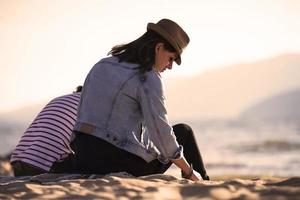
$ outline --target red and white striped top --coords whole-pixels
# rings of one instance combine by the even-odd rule
[[[75,123],[77,115],[77,110],[80,99],[80,93],[75,93],[59,97],[58,97],[49,102],[38,115],[23,135],[21,139],[12,154],[10,162],[21,161],[32,165],[47,171],[49,171],[54,162],[59,161],[67,157],[72,151],[69,145],[73,136],[72,133]]]

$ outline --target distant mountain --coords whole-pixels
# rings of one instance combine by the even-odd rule
[[[245,115],[247,109],[250,109],[252,114],[259,111],[253,111],[262,108],[257,105],[267,99],[275,97],[277,95],[281,95],[293,90],[300,88],[300,54],[288,54],[251,63],[239,64],[215,69],[202,74],[187,78],[166,79],[166,93],[168,113],[171,120],[194,119],[227,119],[238,118],[240,114]],[[0,114],[0,123],[6,121],[16,121],[29,124],[47,102],[43,104],[29,106],[7,113]],[[267,101],[262,107],[269,108],[266,104],[271,102]],[[286,113],[291,113],[290,108],[286,108]],[[296,98],[297,95],[292,95],[292,98]]]
[[[295,120],[300,121],[300,105],[299,107],[300,99],[300,89],[296,90],[269,98],[247,109],[241,113],[240,118],[245,119],[249,119],[269,121],[291,121]]]
[[[204,119],[227,118],[237,118],[242,111],[266,99],[295,89],[300,88],[300,54],[288,54],[251,63],[239,64],[225,67],[213,70],[207,72],[193,77],[169,80],[166,83],[166,94],[168,111],[171,119]]]
[[[19,108],[15,110],[9,112],[1,113],[0,116],[0,122],[8,124],[15,123],[27,125],[32,122],[35,117],[41,110],[46,104],[46,103],[44,104],[30,105],[25,107]]]

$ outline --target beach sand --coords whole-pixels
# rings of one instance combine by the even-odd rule
[[[0,199],[125,199],[186,199],[190,200],[195,199],[203,199],[207,200],[212,199],[270,199],[274,200],[295,199],[300,199],[300,177],[279,178],[271,177],[260,177],[256,178],[246,177],[222,176],[214,177],[212,181],[200,181],[196,183],[188,180],[185,180],[173,175],[152,175],[137,178],[125,173],[117,173],[104,176],[97,175],[93,176],[80,177],[80,175],[62,175],[48,174],[32,177],[15,178],[6,174],[0,177]],[[1,166],[7,167],[10,166],[2,162]]]

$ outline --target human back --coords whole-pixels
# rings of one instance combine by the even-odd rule
[[[18,144],[12,154],[10,161],[14,169],[18,168],[14,171],[16,176],[21,175],[34,175],[29,172],[28,173],[24,170],[20,169],[25,167],[26,169],[35,168],[30,172],[37,173],[43,173],[51,171],[54,163],[62,161],[71,154],[73,153],[70,147],[70,143],[73,137],[73,133],[72,133],[75,123],[77,115],[77,110],[80,99],[80,92],[81,88],[77,88],[77,92],[61,96],[53,99],[43,108],[26,130],[22,136]]]
[[[124,90],[124,86],[133,78],[137,75],[138,71],[134,66],[124,63],[119,63],[118,58],[114,57],[109,57],[103,59],[94,65],[87,77],[85,82],[84,87],[82,94],[82,98],[79,109],[78,114],[78,120],[74,130],[80,129],[80,122],[90,122],[88,123],[95,126],[98,128],[108,128],[108,122],[112,114],[117,98],[121,95],[120,92]],[[130,88],[133,90],[136,88]],[[130,96],[134,95],[128,94]]]
[[[159,154],[156,150],[146,131],[142,131],[142,127],[145,125],[149,110],[145,97],[145,90],[148,90],[148,95],[158,96],[162,96],[162,84],[158,73],[152,71],[141,73],[136,65],[125,62],[119,62],[118,57],[109,57],[103,59],[93,67],[87,78],[82,95],[82,101],[79,107],[78,118],[75,127],[75,131],[84,132],[102,139],[113,144],[118,147],[138,155],[149,161],[153,160]],[[166,113],[165,108],[161,112]],[[101,87],[94,87],[97,85],[101,85]],[[156,95],[152,91],[157,91]],[[144,154],[146,150],[148,153]]]

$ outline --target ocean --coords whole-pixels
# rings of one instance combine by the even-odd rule
[[[198,144],[199,148],[203,157],[207,171],[210,176],[225,175],[240,175],[263,176],[300,176],[300,123],[294,122],[271,122],[230,120],[218,121],[200,121],[194,120],[186,122],[193,128]],[[18,142],[27,125],[20,125],[4,123],[0,125],[0,155],[4,156],[11,152]],[[173,166],[171,170],[176,170]]]
[[[208,173],[214,175],[242,175],[265,176],[300,176],[300,124],[295,122],[283,122],[241,121],[221,121],[199,122],[195,121],[190,123],[194,130],[200,150],[204,160]]]

